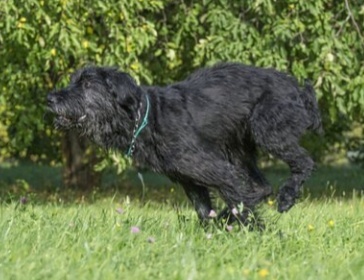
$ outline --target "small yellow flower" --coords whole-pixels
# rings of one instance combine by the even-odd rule
[[[330,227],[334,227],[335,223],[333,220],[329,220],[328,223],[329,228]]]
[[[265,269],[261,269],[258,273],[261,278],[264,278],[268,276],[269,275],[269,271],[268,270],[264,268]]]
[[[18,21],[17,28],[21,28],[19,29],[23,28],[24,24],[25,23],[19,22]]]
[[[89,44],[90,43],[86,40],[85,39],[82,43],[83,48],[88,48]]]
[[[131,64],[130,67],[132,69],[135,71],[137,71],[139,68],[139,64],[136,62],[135,62]]]
[[[142,28],[144,31],[148,30],[148,25],[147,24],[143,24],[142,27]]]
[[[89,27],[86,28],[86,30],[87,34],[92,35],[94,32],[93,28],[89,26]]]
[[[268,205],[271,206],[273,206],[274,202],[273,200],[269,199],[268,201]]]
[[[132,43],[127,43],[126,46],[126,50],[129,54],[133,49],[133,48],[131,44]]]
[[[19,21],[23,23],[24,23],[28,20],[24,17],[21,17]]]
[[[308,231],[313,231],[315,229],[313,225],[309,224],[308,227]]]
[[[56,49],[53,48],[53,50],[52,48],[50,52],[52,56],[56,56],[57,52]]]

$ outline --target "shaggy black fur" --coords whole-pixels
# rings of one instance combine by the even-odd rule
[[[223,63],[212,67],[199,70],[191,75],[186,80],[164,87],[138,86],[131,76],[114,68],[92,67],[81,69],[72,76],[70,85],[66,88],[48,95],[48,106],[57,116],[55,123],[58,128],[75,128],[98,144],[108,149],[128,150],[131,144],[135,127],[139,125],[147,111],[147,97],[150,102],[150,110],[147,117],[149,123],[140,134],[135,142],[134,162],[140,167],[147,168],[166,175],[172,180],[180,183],[194,206],[201,221],[209,219],[209,213],[213,208],[210,196],[210,189],[215,189],[226,203],[227,207],[222,213],[224,217],[243,204],[244,210],[234,216],[246,224],[247,214],[254,206],[272,193],[271,187],[258,168],[256,156],[257,147],[262,148],[288,164],[292,174],[281,187],[277,198],[279,212],[287,211],[293,206],[303,183],[309,177],[314,166],[314,162],[299,144],[300,137],[307,130],[322,132],[320,115],[312,86],[308,83],[301,89],[295,78],[272,69],[264,69],[233,63]]]

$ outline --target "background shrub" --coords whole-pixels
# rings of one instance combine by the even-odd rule
[[[99,1],[76,0],[46,1],[32,0],[24,1],[8,0],[0,9],[0,158],[28,158],[32,160],[57,163],[61,161],[59,134],[52,127],[45,109],[45,95],[51,90],[65,85],[71,72],[80,67],[88,64],[107,65],[116,65],[133,75],[141,83],[167,84],[183,78],[194,69],[220,61],[237,61],[264,67],[273,67],[292,73],[301,81],[307,78],[312,80],[317,91],[326,133],[324,139],[303,140],[317,158],[329,160],[343,159],[348,149],[362,149],[364,94],[364,42],[363,38],[364,4],[360,1],[319,0],[315,1],[296,0],[280,1],[267,0],[215,1],[130,0],[126,1],[111,0]],[[125,161],[117,160],[118,164],[125,167]]]

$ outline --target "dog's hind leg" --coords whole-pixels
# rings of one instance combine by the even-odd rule
[[[308,118],[305,110],[301,104],[297,104],[290,102],[282,103],[275,103],[268,99],[263,101],[257,105],[255,110],[251,118],[250,122],[252,133],[256,143],[273,155],[287,163],[291,171],[291,175],[287,180],[280,188],[279,193],[277,198],[278,202],[278,211],[283,212],[287,211],[295,204],[295,200],[299,197],[300,190],[304,182],[310,175],[314,167],[314,162],[308,155],[305,149],[299,146],[299,139],[309,124]]]
[[[261,188],[261,191],[262,195],[261,200],[263,200],[272,194],[273,190],[272,187],[263,174],[260,170],[255,162],[250,162],[248,166],[248,163],[247,166],[250,178],[252,178],[255,187]]]
[[[238,166],[245,171],[245,172],[251,180],[253,190],[254,189],[258,189],[262,194],[261,200],[272,194],[272,188],[268,181],[258,167],[257,160],[257,145],[251,134],[252,133],[245,133],[244,136],[240,136],[241,140],[231,144],[228,149],[228,159],[233,165]]]
[[[278,203],[278,211],[283,212],[287,211],[294,205],[296,198],[299,198],[300,190],[304,182],[308,179],[312,172],[314,168],[314,163],[312,159],[308,156],[306,150],[305,150],[297,144],[297,145],[288,147],[284,150],[277,150],[271,152],[279,158],[286,162],[290,166],[291,175],[286,182],[282,185],[280,189],[277,197]]]

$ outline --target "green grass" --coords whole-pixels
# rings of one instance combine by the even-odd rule
[[[199,226],[196,216],[180,189],[165,179],[147,173],[145,177],[148,186],[143,197],[139,180],[135,180],[135,174],[131,173],[121,180],[109,175],[104,181],[104,186],[98,190],[88,194],[51,188],[52,184],[57,185],[59,170],[31,165],[22,165],[15,167],[0,166],[1,197],[0,202],[0,279],[297,279],[364,279],[364,198],[363,193],[364,179],[360,168],[320,168],[308,182],[304,197],[290,212],[281,215],[276,212],[275,205],[263,204],[260,210],[267,227],[263,232],[250,232],[235,225],[231,233],[212,224],[206,231]],[[287,176],[287,169],[266,169],[267,176],[277,186]],[[133,225],[140,229],[139,233],[130,232]],[[22,195],[28,199],[23,205],[19,199]],[[113,188],[120,183],[124,188]],[[123,213],[118,213],[117,209],[123,209]]]
[[[356,197],[346,200],[334,199],[310,201],[306,200],[284,215],[277,214],[275,210],[265,204],[262,214],[268,224],[265,232],[250,232],[235,225],[230,233],[212,225],[205,232],[198,224],[192,210],[183,204],[179,205],[178,211],[168,203],[147,203],[143,205],[134,200],[105,198],[91,204],[84,203],[65,205],[61,203],[38,204],[31,201],[24,205],[17,203],[3,204],[0,208],[0,233],[2,241],[0,247],[0,279],[263,279],[364,279],[364,199]],[[130,233],[133,226],[140,227],[140,232],[136,234]],[[121,207],[124,211],[121,215],[115,210]],[[147,238],[153,238],[156,242],[149,243]]]

